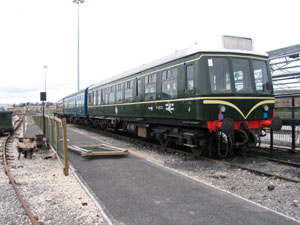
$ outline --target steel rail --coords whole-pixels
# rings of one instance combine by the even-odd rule
[[[9,178],[10,182],[12,185],[17,195],[17,196],[25,211],[33,225],[38,225],[38,223],[31,212],[17,187],[16,183],[9,170],[8,167],[6,156],[6,151],[8,140],[13,136],[9,135],[4,139],[2,147],[3,157],[3,161],[6,174]],[[19,124],[16,127],[18,128],[22,122],[22,119]]]
[[[271,172],[266,172],[259,170],[254,169],[247,167],[232,163],[228,162],[225,162],[220,160],[219,162],[220,162],[226,165],[239,168],[245,170],[247,170],[251,172],[260,174],[271,177],[274,177],[284,180],[296,183],[300,183],[300,180],[287,177],[276,174],[270,173]]]
[[[287,160],[283,160],[272,157],[258,155],[254,153],[255,154],[251,153],[253,154],[249,153],[246,153],[246,155],[253,157],[262,159],[270,161],[276,162],[287,165],[294,167],[300,167],[300,163],[295,162]]]
[[[295,149],[290,148],[292,147],[285,146],[273,145],[273,151],[282,152],[289,152],[295,154],[293,153],[300,154],[300,152],[299,148]],[[260,147],[260,149],[266,150],[270,151],[270,147]],[[255,150],[259,149],[256,147],[252,149],[257,149]],[[286,130],[283,131],[283,134],[285,134],[284,131],[288,131]],[[271,154],[269,153],[271,152],[267,153],[265,154]]]

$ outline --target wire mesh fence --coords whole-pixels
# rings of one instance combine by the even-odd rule
[[[282,130],[275,132],[271,132],[268,129],[266,136],[262,138],[262,142],[270,143],[270,139],[273,143],[272,144],[282,146],[291,147],[292,150],[295,150],[296,148],[300,148],[300,94],[291,94],[287,95],[280,95],[276,96],[276,116],[281,118],[283,123]],[[271,139],[271,135],[273,135],[272,137]]]
[[[282,126],[282,128],[280,131],[274,132],[273,130],[273,144],[276,145],[280,146],[291,147],[293,150],[293,143],[294,141],[295,148],[300,148],[300,126],[296,126],[295,128],[294,135],[293,135],[292,127],[290,126]],[[271,135],[270,130],[267,130],[266,132],[266,136],[265,136],[261,139],[263,143],[270,143],[271,138],[270,135]]]
[[[68,151],[67,144],[67,134],[66,123],[66,119],[60,119],[56,117],[52,117],[46,116],[44,118],[45,120],[45,124],[44,121],[42,116],[34,116],[33,118],[36,124],[43,130],[45,130],[45,134],[44,134],[47,139],[48,143],[52,149],[54,149],[58,157],[62,163],[64,167],[63,169],[66,176],[69,175]],[[43,129],[43,123],[45,125],[45,129]]]

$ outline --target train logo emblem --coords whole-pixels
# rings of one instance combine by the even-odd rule
[[[165,104],[165,108],[166,106],[165,110],[170,112],[172,114],[174,110],[174,103],[172,103],[168,102],[170,103]]]

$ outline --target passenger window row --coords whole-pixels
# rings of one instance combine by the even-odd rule
[[[88,105],[108,105],[113,104],[128,103],[133,102],[134,98],[134,80],[136,80],[135,85],[135,95],[138,100],[141,96],[143,94],[143,100],[147,101],[156,100],[157,98],[157,88],[161,87],[161,99],[168,99],[177,98],[178,94],[178,84],[179,68],[175,67],[162,71],[161,73],[153,73],[145,76],[139,77],[129,81],[104,88],[100,88],[97,90],[93,90],[89,91],[88,100]],[[192,64],[186,67],[185,76],[186,90],[194,90],[194,65]],[[161,75],[161,86],[157,83],[159,74]],[[144,84],[144,93],[142,93],[142,84]]]

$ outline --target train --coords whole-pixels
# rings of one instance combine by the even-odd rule
[[[251,50],[228,48],[223,48],[216,50],[203,49],[199,44],[183,50],[178,51],[173,54],[93,85],[63,98],[56,103],[56,116],[67,118],[68,122],[74,123],[98,129],[104,129],[117,130],[130,133],[139,137],[156,140],[164,147],[172,145],[188,147],[195,155],[216,154],[220,157],[226,157],[240,151],[244,151],[258,144],[261,136],[265,135],[265,129],[279,130],[282,125],[281,119],[275,116],[275,110],[274,105],[275,101],[271,75],[268,62],[268,54],[258,53]]]
[[[0,135],[3,135],[8,132],[10,133],[13,132],[12,116],[13,112],[9,110],[0,110]]]

